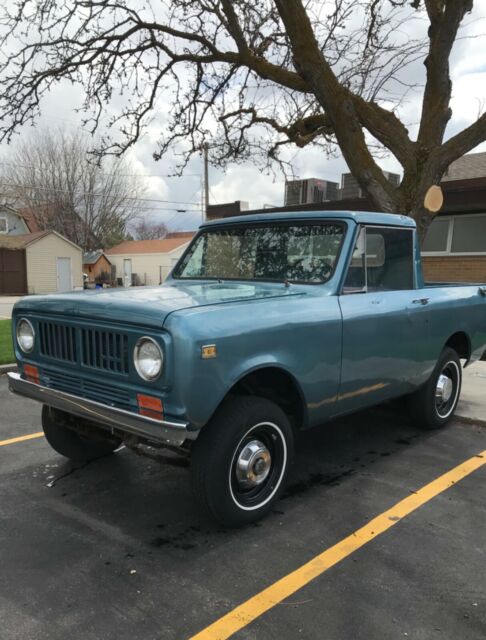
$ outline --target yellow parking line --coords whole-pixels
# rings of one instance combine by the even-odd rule
[[[0,447],[9,445],[33,439],[39,438],[44,436],[44,432],[38,432],[36,433],[30,434],[22,436],[1,441],[0,442]]]
[[[396,524],[402,519],[467,476],[486,464],[486,450],[469,459],[421,488],[376,517],[361,528],[326,550],[234,609],[212,624],[191,638],[191,640],[225,640],[316,578],[348,556]]]

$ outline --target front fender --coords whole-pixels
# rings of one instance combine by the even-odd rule
[[[336,297],[319,295],[317,289],[315,294],[277,300],[256,301],[248,304],[232,304],[181,311],[170,315],[164,327],[172,335],[174,380],[165,405],[167,414],[188,421],[194,428],[200,428],[206,424],[227,394],[241,378],[262,367],[278,367],[294,380],[308,415],[309,426],[313,426],[332,414],[332,406],[336,398],[340,374],[342,321]],[[211,359],[201,359],[201,347],[215,343],[217,356]]]

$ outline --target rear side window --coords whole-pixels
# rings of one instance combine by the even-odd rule
[[[408,229],[401,229],[378,227],[363,227],[359,235],[347,273],[343,293],[352,293],[397,290],[414,289],[413,231]]]

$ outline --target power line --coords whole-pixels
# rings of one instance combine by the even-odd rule
[[[0,187],[8,188],[9,187],[29,189],[51,193],[62,193],[72,195],[70,191],[65,190],[44,188],[31,185],[17,184],[0,183]],[[182,204],[200,206],[200,203],[174,200],[157,199],[128,197],[124,197],[123,200],[130,200],[142,202],[157,202],[169,204]],[[109,195],[101,193],[88,193],[84,192],[75,194],[74,195],[88,197],[110,197]]]
[[[169,225],[170,225],[172,221],[179,217],[179,213],[176,213],[176,214],[172,216],[167,220],[164,221],[164,224]],[[186,213],[193,213],[191,214],[197,213],[199,218],[201,217],[201,212],[199,211],[186,211]]]
[[[135,177],[146,178],[150,177],[165,178],[177,178],[181,179],[187,177],[197,177],[201,178],[201,174],[184,174],[180,176],[172,174],[134,174],[110,173],[100,172],[99,176],[100,175],[108,176],[131,177]],[[37,169],[34,165],[23,165],[15,163],[3,161],[0,161],[0,166],[11,166],[17,168]]]

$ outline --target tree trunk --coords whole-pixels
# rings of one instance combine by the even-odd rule
[[[417,227],[417,233],[420,243],[421,247],[431,223],[435,216],[435,214],[429,211],[423,206],[414,208],[406,215],[408,215],[415,220]]]

